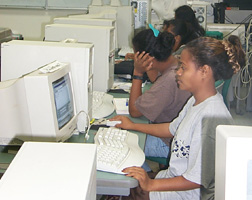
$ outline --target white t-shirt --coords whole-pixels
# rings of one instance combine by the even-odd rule
[[[193,106],[195,101],[194,97],[191,97],[177,118],[171,123],[169,128],[171,133],[174,135],[171,154],[170,165],[168,169],[159,172],[156,178],[170,178],[178,176],[182,176],[189,181],[202,185],[205,187],[213,187],[211,191],[212,195],[214,195],[214,185],[210,185],[214,182],[214,161],[213,164],[212,176],[207,176],[201,175],[202,168],[206,167],[202,162],[202,153],[213,160],[215,155],[211,153],[215,151],[215,134],[216,126],[220,124],[232,124],[232,118],[223,101],[222,95],[218,93],[195,106]],[[182,199],[195,200],[200,199],[200,189],[193,189],[195,190],[164,192],[150,192],[150,200],[165,199],[177,200]],[[202,152],[202,142],[205,143],[204,139],[206,135],[214,139],[210,141],[210,147],[211,156],[206,152]]]

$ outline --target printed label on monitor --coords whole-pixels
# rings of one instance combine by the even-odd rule
[[[67,123],[71,120],[74,115],[74,108],[72,96],[71,85],[70,81],[69,74],[68,74],[54,82],[53,83],[54,97],[55,101],[55,105],[57,113],[57,117],[59,129],[60,129]]]

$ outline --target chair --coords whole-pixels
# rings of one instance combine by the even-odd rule
[[[167,157],[159,157],[147,156],[145,157],[147,161],[148,160],[155,162],[159,164],[159,168],[160,170],[167,169],[169,165],[170,155],[171,155],[170,152],[169,150],[169,153]],[[172,143],[172,139],[170,142],[170,147]]]
[[[159,168],[162,169],[169,167],[168,166],[168,158],[162,157],[158,157],[146,156],[146,159],[157,163],[159,164]]]

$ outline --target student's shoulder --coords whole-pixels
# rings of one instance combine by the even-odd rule
[[[175,72],[176,67],[174,67],[166,71],[157,79],[155,83],[157,82],[158,83],[167,83],[168,80],[170,84],[173,84],[171,83],[176,84],[176,70]],[[172,81],[174,82],[171,82]]]
[[[216,116],[227,116],[227,117],[231,116],[231,115],[222,98],[223,97],[219,95],[221,94],[219,94],[214,97],[210,99],[209,100],[205,105],[204,107],[205,113],[206,111],[209,115]]]

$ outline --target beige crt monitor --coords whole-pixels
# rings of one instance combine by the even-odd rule
[[[65,17],[57,17],[59,18],[54,18],[54,20],[53,20],[55,24],[76,24],[83,25],[106,26],[110,26],[115,27],[115,46],[116,50],[118,48],[118,44],[117,40],[118,36],[118,32],[117,28],[116,19],[105,19],[87,18],[83,18]]]
[[[216,154],[215,177],[215,199],[218,200],[252,200],[252,126],[240,126],[222,125],[218,125],[216,131]]]
[[[98,13],[92,14],[88,13],[90,14],[79,14],[69,15],[69,17],[73,17],[90,19],[90,18],[99,19],[116,19],[117,17],[117,11],[115,10],[109,9],[111,10],[104,10]]]
[[[116,22],[117,20],[118,38],[118,47],[121,48],[126,46],[127,47],[132,47],[131,41],[134,35],[135,24],[134,23],[134,11],[132,6],[114,6],[106,5],[102,6],[90,5],[89,8],[89,13],[91,14],[95,14],[99,13],[103,11],[109,10],[113,10],[117,11],[117,15]]]
[[[54,23],[59,24],[72,24],[87,25],[104,26],[111,26],[115,27],[116,25],[116,20],[114,19],[96,19],[90,18],[92,19],[86,18],[77,18],[63,17],[53,18]]]
[[[92,100],[93,73],[94,61],[94,48],[93,44],[77,43],[49,42],[37,41],[14,40],[2,44],[1,67],[1,80],[3,81],[17,78],[23,75],[35,70],[39,67],[47,64],[57,60],[61,62],[66,62],[70,63],[71,69],[72,78],[74,95],[75,96],[76,112],[84,111],[91,116]],[[88,124],[86,115],[83,113],[79,115],[78,126],[79,131],[84,131]]]
[[[17,199],[28,200],[67,200],[71,199],[76,200],[96,200],[96,144],[70,143],[60,143],[38,142],[25,142],[2,177],[0,183],[0,199],[17,200]]]
[[[78,116],[76,112],[73,93],[70,69],[69,64],[65,63],[53,62],[20,78],[2,82],[0,82],[0,97],[1,101],[0,108],[1,112],[0,119],[0,138],[12,139],[17,138],[26,141],[46,141],[57,142],[64,141],[71,137],[76,130],[77,126],[77,120]],[[43,72],[40,70],[49,69],[58,69],[53,71]]]
[[[45,26],[45,41],[61,41],[70,38],[75,39],[79,42],[90,43],[94,44],[94,60],[93,89],[97,91],[105,92],[109,90],[112,86],[114,81],[114,71],[115,49],[115,28],[111,26],[94,26],[84,25],[62,24],[51,24]]]
[[[103,13],[107,13],[115,12],[116,14],[116,18],[117,28],[118,34],[117,32],[118,37],[117,42],[118,40],[118,46],[119,48],[126,47],[130,47],[132,46],[131,41],[134,35],[134,28],[135,30],[134,21],[134,11],[132,6],[119,6],[101,5],[103,6],[95,5],[90,5],[89,8],[89,14],[83,15],[71,15],[68,17],[87,18],[109,18]]]

